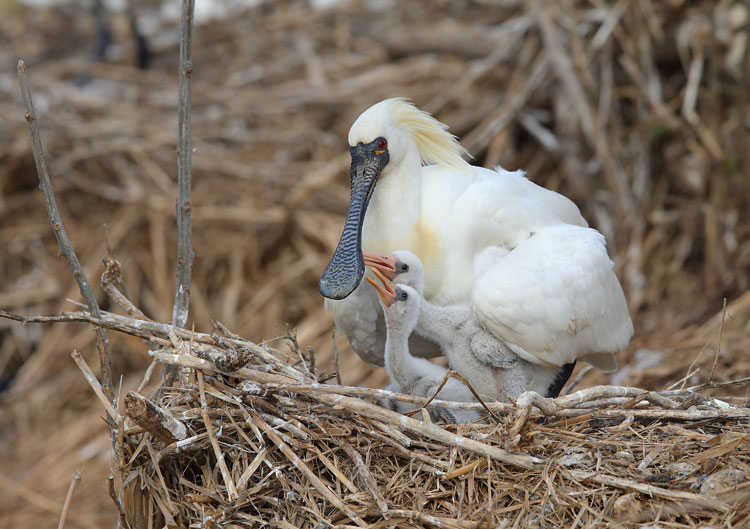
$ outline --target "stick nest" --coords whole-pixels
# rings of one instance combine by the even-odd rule
[[[487,424],[432,424],[391,412],[369,401],[380,395],[419,401],[380,390],[341,386],[326,381],[334,377],[315,369],[313,355],[302,352],[290,335],[290,352],[286,353],[240,339],[221,326],[211,335],[105,314],[110,325],[151,339],[161,347],[151,352],[155,361],[181,367],[181,387],[152,391],[150,398],[130,391],[117,449],[123,480],[124,515],[131,527],[260,527],[402,526],[459,528],[480,527],[573,527],[585,520],[630,527],[642,521],[660,520],[672,527],[692,527],[697,520],[710,524],[727,521],[738,527],[749,522],[750,437],[746,426],[750,411],[701,394],[694,388],[656,393],[633,388],[598,385],[554,400],[526,393],[513,404],[491,403]],[[465,403],[440,403],[444,406],[473,406]]]

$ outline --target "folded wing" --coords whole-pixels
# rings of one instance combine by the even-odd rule
[[[522,358],[530,362],[562,365],[581,358],[602,358],[625,347],[634,331],[622,289],[606,251],[604,237],[595,230],[581,226],[559,225],[544,228],[532,234],[482,273],[477,279],[472,290],[472,302],[478,317],[487,328]]]

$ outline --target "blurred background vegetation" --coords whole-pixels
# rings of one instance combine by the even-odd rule
[[[193,50],[193,215],[195,260],[189,326],[209,331],[211,317],[252,341],[274,340],[295,328],[301,345],[314,347],[318,366],[332,366],[331,319],[323,310],[316,283],[337,242],[348,201],[348,128],[361,111],[385,97],[406,96],[448,125],[481,165],[525,169],[530,179],[574,199],[592,226],[605,233],[630,305],[637,333],[613,381],[657,390],[682,378],[696,359],[691,382],[705,381],[716,354],[723,297],[729,302],[716,378],[736,378],[750,374],[748,323],[750,319],[750,91],[750,8],[742,1],[559,0],[554,2],[503,0],[198,2]],[[178,2],[131,2],[129,9],[93,3],[1,0],[0,15],[0,309],[31,315],[75,310],[79,294],[51,232],[40,192],[15,74],[18,58],[26,60],[49,167],[63,220],[92,283],[98,283],[103,255],[120,260],[129,297],[153,320],[169,321],[174,296],[176,239],[175,226],[177,108]],[[78,348],[95,367],[94,334],[87,325],[25,326],[0,319],[0,527],[55,527],[73,469],[83,468],[83,480],[68,521],[69,527],[110,527],[116,517],[104,483],[110,464],[102,410],[68,355]],[[114,372],[126,390],[137,386],[149,361],[147,344],[112,332]],[[364,365],[337,336],[343,383],[377,386],[385,381],[384,371]],[[593,371],[583,379],[585,385],[613,380]],[[97,287],[101,308],[116,310]]]

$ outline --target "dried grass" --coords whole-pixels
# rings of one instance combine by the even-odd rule
[[[193,355],[185,355],[183,340],[155,356],[159,361],[189,367],[186,384],[178,391],[165,394],[157,402],[168,416],[183,423],[187,431],[180,439],[160,441],[136,426],[127,430],[120,454],[122,472],[134,502],[144,502],[143,511],[154,512],[159,522],[184,526],[275,526],[298,527],[417,525],[457,528],[544,525],[558,528],[617,521],[626,526],[643,521],[661,520],[675,527],[699,521],[713,525],[740,526],[748,521],[750,436],[747,427],[750,409],[728,406],[686,390],[651,395],[641,390],[614,389],[624,398],[604,401],[613,390],[611,386],[592,388],[551,401],[543,398],[538,404],[558,406],[544,424],[528,420],[521,428],[521,441],[507,453],[499,447],[508,445],[517,420],[514,406],[493,404],[493,411],[508,417],[488,425],[439,426],[424,424],[347,395],[360,389],[318,384],[327,375],[300,365],[295,373],[283,374],[278,366],[268,367],[267,358],[252,358],[246,367],[222,374],[211,362],[201,361],[207,346],[219,350],[227,338],[220,335],[193,338]],[[140,425],[149,425],[129,409],[127,414]],[[232,354],[240,345],[234,342],[223,354]],[[655,408],[655,402],[670,409]]]
[[[326,384],[334,375],[318,370],[289,336],[293,348],[288,354],[241,339],[219,324],[211,335],[103,312],[101,320],[83,312],[56,317],[57,321],[87,321],[148,340],[153,346],[153,361],[179,367],[182,384],[170,390],[151,384],[147,374],[136,391],[127,392],[120,413],[110,410],[118,432],[114,445],[115,467],[122,480],[113,494],[121,508],[124,527],[332,527],[412,524],[453,528],[544,525],[559,527],[611,523],[626,527],[657,520],[681,528],[700,522],[723,527],[743,526],[750,517],[750,433],[748,429],[749,408],[702,395],[701,390],[747,385],[750,380],[711,382],[695,387],[655,392],[618,386],[596,386],[554,399],[523,393],[514,404],[488,403],[493,415],[486,424],[438,425],[402,416],[369,401],[382,396],[425,403],[423,399],[363,388]],[[74,357],[106,408],[109,404],[87,365],[74,352]],[[479,408],[479,404],[438,402],[440,406]],[[541,423],[535,407],[547,416]]]
[[[552,9],[515,2],[435,2],[377,10],[357,1],[331,11],[314,11],[301,2],[273,3],[195,28],[193,100],[193,207],[195,261],[191,305],[196,330],[209,330],[211,317],[256,343],[285,333],[285,322],[296,327],[301,359],[274,340],[272,371],[309,384],[307,344],[315,348],[315,374],[332,371],[331,323],[314,286],[337,241],[347,201],[345,130],[361,110],[384,97],[406,95],[447,123],[482,165],[526,168],[531,179],[574,198],[594,226],[607,235],[639,331],[614,382],[659,391],[705,383],[717,357],[715,382],[749,377],[750,267],[747,89],[750,73],[747,10],[729,2],[600,2],[575,0]],[[638,407],[621,423],[623,401],[596,402],[589,419],[524,424],[518,445],[508,449],[546,460],[540,467],[525,471],[385,422],[383,418],[354,412],[354,396],[383,383],[382,371],[365,367],[339,338],[339,371],[352,401],[336,405],[311,391],[276,389],[266,380],[268,395],[247,395],[239,379],[206,371],[201,385],[195,369],[185,390],[151,398],[173,413],[196,439],[181,452],[129,423],[120,453],[129,496],[126,506],[184,523],[255,526],[254,516],[285,527],[313,527],[321,521],[354,525],[310,480],[313,474],[364,521],[379,525],[474,527],[483,523],[521,527],[539,525],[589,527],[659,521],[666,527],[748,526],[747,483],[719,485],[713,494],[700,494],[707,477],[733,468],[748,473],[747,419],[726,417],[654,419]],[[94,35],[84,16],[51,10],[9,13],[0,18],[2,64],[14,65],[19,54],[27,60],[49,162],[64,222],[90,279],[99,276],[103,254],[121,260],[128,297],[153,321],[169,321],[174,293],[174,231],[177,29],[167,24],[156,39],[154,68],[143,73],[121,59],[90,66],[79,44]],[[68,355],[75,348],[93,363],[93,334],[88,325],[23,326],[0,319],[0,447],[0,519],[9,526],[54,527],[68,503],[66,527],[111,526],[116,514],[104,484],[110,455],[101,408]],[[0,75],[0,245],[0,308],[24,314],[53,314],[71,308],[63,299],[78,292],[57,251],[38,190],[13,69]],[[149,397],[150,385],[137,390],[150,359],[141,339],[111,332],[115,374],[122,374],[119,402],[132,390]],[[497,449],[505,448],[516,410],[493,426],[458,426],[464,436]],[[700,391],[747,407],[747,384]],[[82,481],[71,502],[65,502],[73,471],[82,466]],[[582,378],[582,387],[612,381],[593,371]],[[717,346],[723,296],[729,299],[721,344]],[[92,81],[80,87],[71,81],[86,70]],[[245,503],[229,503],[230,484]],[[690,409],[717,414],[707,403]],[[103,310],[115,308],[99,293]],[[383,520],[383,501],[392,518]]]

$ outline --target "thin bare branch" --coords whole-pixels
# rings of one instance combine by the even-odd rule
[[[167,324],[157,322],[133,319],[126,316],[110,313],[105,311],[101,313],[101,317],[95,317],[85,312],[76,312],[55,316],[25,316],[7,312],[0,309],[0,317],[26,323],[84,322],[114,330],[134,336],[142,337],[163,345],[171,345],[167,338],[172,333],[184,340],[194,341],[203,347],[216,343],[216,338],[210,334],[194,332]],[[310,379],[303,374],[278,358],[267,349],[252,342],[240,339],[226,339],[227,342],[239,347],[247,347],[251,353],[277,368],[290,378],[302,382]]]
[[[455,446],[509,465],[530,469],[542,462],[539,458],[521,454],[514,454],[495,446],[489,445],[460,435],[454,434],[434,424],[425,423],[352,397],[330,394],[315,395],[316,399],[338,409],[345,409],[350,412],[366,415],[401,429],[403,431],[409,431],[433,440]]]
[[[178,192],[176,208],[176,215],[178,231],[178,251],[177,286],[172,318],[172,323],[179,327],[185,327],[188,317],[192,267],[194,259],[192,244],[191,201],[191,170],[192,154],[191,131],[191,96],[193,71],[192,56],[192,36],[194,0],[182,0],[179,79],[178,154]]]
[[[49,219],[61,253],[68,263],[79,288],[80,292],[92,314],[100,318],[100,310],[92,290],[64,227],[57,207],[53,189],[43,152],[43,148],[28,82],[27,68],[23,60],[19,60],[17,68],[20,88],[25,110],[25,117],[31,134],[33,154]],[[105,394],[112,403],[114,396],[112,385],[110,346],[106,329],[98,327],[97,332],[100,363],[100,379]]]
[[[111,473],[108,477],[108,491],[111,498],[117,507],[119,519],[119,526],[125,529],[129,528],[125,514],[124,509],[120,500],[115,490],[114,476]]]
[[[708,496],[682,491],[675,491],[662,488],[651,485],[617,477],[594,472],[581,471],[575,470],[569,470],[570,475],[579,480],[590,480],[603,485],[637,491],[644,494],[682,502],[691,502],[706,507],[724,512],[729,511],[729,506],[725,503],[715,498]]]
[[[176,204],[176,216],[178,232],[177,265],[177,282],[171,323],[182,328],[186,326],[188,318],[194,253],[192,245],[192,219],[191,188],[192,173],[191,169],[192,157],[191,128],[191,96],[193,71],[192,56],[192,36],[194,0],[182,0],[179,76],[178,144],[178,190]],[[175,382],[177,375],[176,366],[167,366],[165,374],[165,385],[170,386]]]
[[[697,391],[705,389],[712,389],[735,386],[737,385],[750,384],[750,377],[744,377],[739,379],[721,382],[713,382],[713,381],[691,387],[686,390],[688,391]]]
[[[561,396],[565,396],[569,394],[580,382],[587,373],[594,369],[592,365],[588,365],[584,367],[562,392]]]

